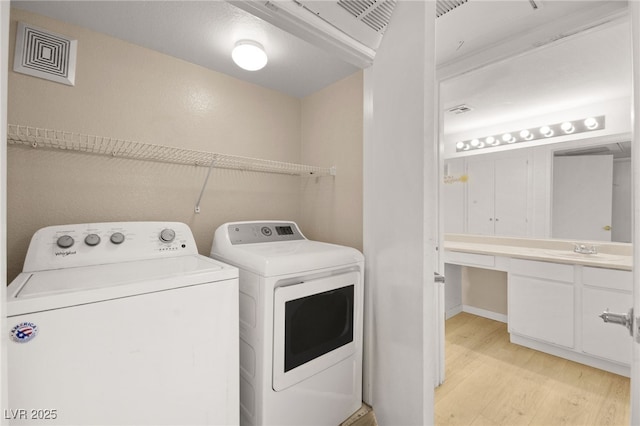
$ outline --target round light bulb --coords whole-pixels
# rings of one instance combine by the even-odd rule
[[[232,60],[240,67],[249,71],[256,71],[262,69],[267,63],[268,59],[266,54],[262,45],[254,41],[246,40],[238,41],[232,52]]]
[[[596,119],[592,117],[590,117],[584,120],[584,124],[588,129],[592,130],[598,127],[598,123]]]
[[[492,136],[490,136],[486,138],[485,141],[487,144],[492,145],[496,142],[496,139]]]
[[[543,126],[540,128],[540,132],[543,136],[547,137],[551,137],[554,134],[552,129],[548,126]]]
[[[476,147],[477,147],[481,144],[480,143],[479,139],[474,139],[470,141],[471,146]]]
[[[461,150],[465,147],[465,143],[461,141],[456,144],[456,148],[459,150]]]
[[[524,129],[519,133],[520,137],[526,140],[530,140],[533,139],[533,135],[528,129]]]
[[[511,143],[515,142],[515,139],[510,133],[506,133],[502,135],[502,140],[507,143]]]
[[[563,131],[564,132],[568,134],[573,133],[575,129],[572,123],[570,122],[564,122],[561,124],[561,128]]]

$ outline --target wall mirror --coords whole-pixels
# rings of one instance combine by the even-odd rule
[[[473,176],[467,174],[469,164],[480,157],[502,159],[509,153],[530,151],[526,211],[527,229],[513,236],[630,242],[631,195],[628,178],[630,167],[631,46],[629,23],[624,17],[616,17],[540,47],[443,80],[440,84],[442,147],[445,174],[452,175],[443,192],[443,218],[445,232],[475,233],[490,234],[490,232],[474,232],[469,225],[473,220],[473,206],[466,193]],[[466,152],[457,152],[455,143],[475,138],[586,117],[606,114],[606,129],[591,135],[569,135]],[[581,158],[590,163],[601,157],[608,162],[608,182],[597,196],[589,179],[594,167],[573,165]],[[598,231],[582,231],[587,227],[577,224],[576,217],[598,224]],[[583,194],[583,200],[570,200],[562,193]],[[460,175],[470,180],[456,186]],[[499,233],[496,226],[494,235],[510,235],[508,231]],[[583,171],[571,171],[581,166]],[[488,185],[497,185],[493,180]]]

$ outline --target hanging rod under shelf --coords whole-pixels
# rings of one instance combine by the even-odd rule
[[[8,124],[7,143],[28,145],[34,148],[41,148],[65,150],[131,159],[189,165],[282,174],[305,176],[319,176],[336,175],[336,167],[321,167],[253,158],[187,149],[159,145],[99,136],[81,134],[58,130],[46,129],[20,125]]]

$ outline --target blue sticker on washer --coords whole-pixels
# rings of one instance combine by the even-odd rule
[[[15,325],[11,330],[10,334],[13,341],[20,343],[25,343],[31,340],[37,336],[38,328],[36,324],[29,322],[22,322],[22,323]]]

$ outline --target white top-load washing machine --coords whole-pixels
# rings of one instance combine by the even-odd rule
[[[26,258],[23,271],[8,287],[7,313],[9,330],[8,355],[8,407],[4,412],[4,420],[10,424],[119,425],[180,425],[239,424],[238,338],[238,269],[198,254],[193,236],[187,225],[173,222],[123,222],[68,225],[43,228],[34,234]]]
[[[216,230],[210,256],[240,268],[240,422],[244,425],[338,425],[361,407],[362,400],[363,288],[364,258],[360,252],[352,248],[309,240],[304,237],[295,222],[278,221],[258,222],[225,223]]]

